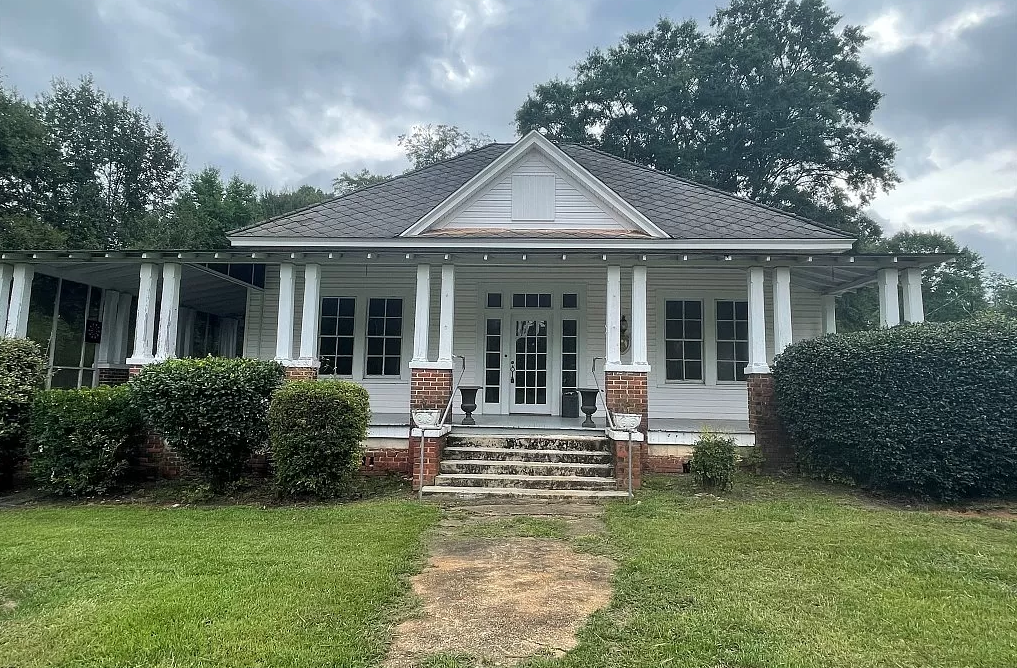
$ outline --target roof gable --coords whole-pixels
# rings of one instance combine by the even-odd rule
[[[555,177],[554,208],[558,206],[558,184],[588,202],[587,212],[592,214],[588,221],[577,220],[574,224],[557,222],[557,217],[542,224],[530,224],[509,218],[507,226],[495,220],[478,228],[478,234],[489,234],[491,230],[541,230],[546,232],[561,229],[590,229],[590,222],[597,221],[599,228],[616,231],[620,236],[636,232],[651,238],[668,238],[667,234],[621,197],[592,175],[578,163],[536,131],[531,131],[525,137],[495,159],[455,192],[399,235],[407,237],[438,233],[444,228],[462,230],[467,229],[464,219],[473,219],[467,215],[487,194],[504,191],[507,184],[511,197],[511,179],[516,175],[538,171]]]

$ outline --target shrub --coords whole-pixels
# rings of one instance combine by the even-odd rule
[[[371,416],[368,391],[358,385],[344,381],[294,381],[279,389],[273,397],[269,413],[270,441],[274,460],[277,485],[282,492],[295,495],[310,494],[322,497],[336,497],[347,490],[362,461],[363,446]]]
[[[692,457],[690,461],[690,471],[698,483],[705,488],[724,490],[730,488],[738,460],[735,441],[731,437],[704,428],[694,445]]]
[[[778,413],[796,447],[799,463],[805,473],[828,480],[837,480],[891,493],[945,500],[1013,493],[1017,491],[1017,321],[996,316],[955,323],[904,326],[886,330],[827,336],[795,344],[776,360],[773,374]]]
[[[147,366],[130,381],[138,407],[153,430],[162,435],[191,467],[217,485],[239,478],[254,448],[266,441],[268,404],[272,393],[282,382],[283,368],[279,363],[243,358],[232,359],[208,357],[201,359],[175,359]]]
[[[43,489],[56,494],[71,496],[103,494],[119,487],[129,468],[129,460],[139,449],[145,438],[145,426],[141,414],[133,404],[130,389],[126,386],[74,390],[51,390],[37,393],[32,406],[29,434],[32,476]]]
[[[24,440],[33,394],[44,385],[45,359],[38,344],[28,339],[12,339],[0,337],[0,490],[12,483],[15,470],[26,449]]]

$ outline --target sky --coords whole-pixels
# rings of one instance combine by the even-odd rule
[[[649,29],[659,18],[709,20],[718,0],[423,0],[0,0],[0,77],[28,97],[47,89],[53,76],[74,79],[91,72],[101,88],[138,106],[163,123],[194,171],[210,163],[269,189],[311,183],[328,190],[332,177],[345,170],[402,171],[407,165],[396,138],[414,124],[447,123],[503,141],[514,140],[513,113],[537,83],[570,75],[571,67],[593,48],[614,46],[626,32]],[[904,182],[873,200],[871,214],[890,233],[903,229],[944,231],[981,253],[990,269],[1017,277],[1017,0],[827,0],[848,24],[862,25],[871,39],[862,52],[884,97],[874,119],[874,129],[899,145],[896,168]]]

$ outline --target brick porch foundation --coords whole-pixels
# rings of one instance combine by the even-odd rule
[[[412,474],[412,486],[413,490],[419,490],[421,483],[421,447],[423,447],[423,486],[432,485],[438,473],[441,459],[446,440],[446,436],[434,437],[418,437],[410,436],[409,456]]]
[[[418,369],[411,369],[410,410],[427,409],[433,409],[444,410],[451,396],[453,384],[453,375],[451,369]]]
[[[120,385],[126,383],[132,375],[128,367],[101,367],[96,370],[97,378],[97,384],[101,386],[109,386]]]
[[[360,469],[360,474],[367,476],[376,476],[392,474],[397,474],[408,477],[413,473],[413,467],[411,461],[409,448],[383,448],[379,449],[367,450],[364,455],[363,462]]]
[[[614,439],[613,442],[616,489],[628,491],[628,454],[629,444],[627,439]],[[643,441],[633,441],[631,445],[633,459],[632,464],[632,490],[640,490],[642,477],[647,460],[647,444]]]
[[[318,376],[318,367],[286,366],[284,372],[284,378],[286,381],[301,380],[316,380]]]
[[[647,373],[626,371],[605,371],[605,403],[611,412],[639,413],[642,417],[638,428],[642,435],[642,441],[632,443],[632,482],[634,491],[640,488],[642,476],[647,462],[647,453],[646,436],[648,425],[648,396]],[[615,472],[617,488],[621,490],[628,490],[628,443],[626,439],[613,441],[615,460]]]
[[[793,470],[797,467],[794,450],[777,415],[772,374],[747,374],[749,426],[755,437],[755,441],[764,459],[763,471],[770,473]]]

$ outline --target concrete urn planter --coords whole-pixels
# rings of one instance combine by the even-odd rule
[[[641,414],[627,413],[613,413],[612,415],[616,429],[624,431],[637,431],[642,419]]]
[[[438,409],[419,409],[411,411],[411,417],[416,427],[420,429],[426,429],[435,428],[438,424],[441,411]]]

